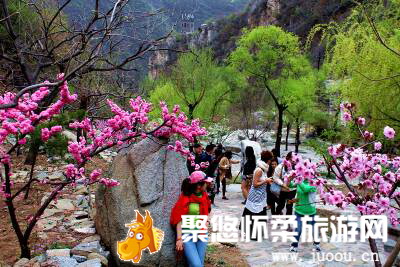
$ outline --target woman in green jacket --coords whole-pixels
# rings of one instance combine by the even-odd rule
[[[304,180],[301,184],[294,184],[289,177],[289,187],[293,188],[297,188],[296,200],[295,209],[294,207],[297,224],[296,232],[297,232],[296,238],[297,242],[292,242],[290,249],[291,252],[298,252],[298,246],[300,238],[302,231],[302,218],[306,216],[310,216],[312,220],[308,222],[312,225],[313,229],[315,222],[314,217],[316,213],[316,205],[315,201],[316,187],[309,185],[308,180]],[[315,252],[320,252],[321,250],[319,242],[314,242],[313,244]]]

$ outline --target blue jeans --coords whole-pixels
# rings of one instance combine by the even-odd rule
[[[200,240],[195,241],[194,243],[193,240],[189,240],[191,241],[183,242],[185,256],[189,265],[189,267],[200,267],[204,266],[204,262],[206,251],[207,246],[207,242],[204,242]]]
[[[307,215],[303,215],[302,215],[296,212],[295,212],[297,224],[297,227],[295,231],[297,232],[296,238],[297,242],[294,242],[290,245],[297,248],[298,246],[299,241],[301,236],[302,230],[302,222],[301,218]],[[313,228],[315,224],[314,215],[308,215],[309,216],[313,219],[307,223],[312,225]],[[314,244],[319,244],[319,242],[314,242]]]

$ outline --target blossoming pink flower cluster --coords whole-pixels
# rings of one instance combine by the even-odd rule
[[[374,134],[364,130],[362,137],[367,144],[358,148],[352,147],[348,147],[342,144],[333,145],[328,148],[328,152],[333,158],[331,162],[327,162],[339,182],[346,182],[351,184],[354,191],[350,192],[346,195],[341,191],[327,186],[327,181],[321,178],[316,170],[315,166],[297,157],[297,163],[294,170],[290,175],[296,175],[296,182],[300,182],[304,179],[309,179],[311,184],[316,185],[320,192],[322,200],[329,204],[344,208],[351,204],[355,205],[362,214],[386,214],[390,220],[392,224],[396,225],[400,223],[398,211],[391,204],[392,199],[394,203],[396,197],[399,201],[400,192],[397,185],[400,181],[400,157],[389,158],[387,154],[376,153],[382,149],[382,143],[378,141],[368,143],[374,138]],[[350,121],[353,113],[354,104],[344,103],[341,106],[341,110],[347,113],[345,121]],[[386,126],[383,132],[385,137],[391,140],[395,138],[395,132],[393,128]],[[353,122],[359,126],[365,125],[365,119],[360,117]],[[368,145],[373,145],[373,151],[368,150]]]
[[[390,196],[392,190],[396,183],[400,181],[400,156],[389,160],[386,154],[371,154],[359,148],[345,148],[341,157],[335,159],[338,161],[340,171],[344,174],[346,179],[350,182],[359,194],[358,197],[351,192],[346,195],[341,191],[327,186],[328,182],[321,176],[317,170],[317,166],[308,160],[304,160],[300,157],[296,157],[297,161],[293,170],[287,173],[286,177],[293,176],[295,183],[300,183],[305,179],[309,180],[310,184],[316,186],[320,194],[320,198],[326,203],[344,208],[353,203],[362,214],[386,214],[389,218],[392,224],[396,225],[400,223],[396,209],[390,206],[390,199],[400,196],[400,192],[396,192]],[[341,175],[338,169],[333,167],[334,174],[339,182],[343,182]],[[359,178],[359,187],[355,186],[352,181]],[[364,197],[369,194],[371,197]],[[383,169],[390,170],[385,172]]]
[[[373,133],[364,130],[362,137],[367,144],[360,147],[348,147],[342,144],[333,145],[328,148],[328,153],[333,159],[327,162],[339,182],[351,184],[353,190],[346,194],[328,185],[327,181],[318,173],[317,166],[298,156],[294,157],[295,166],[293,171],[289,172],[286,176],[293,176],[296,183],[301,183],[304,179],[308,179],[312,185],[316,186],[319,190],[321,199],[326,203],[344,208],[351,204],[355,205],[362,214],[386,214],[390,220],[392,224],[396,225],[400,223],[398,211],[391,204],[392,199],[394,203],[396,197],[399,201],[400,193],[397,186],[400,181],[400,157],[390,157],[386,154],[376,153],[382,149],[382,144],[378,141],[369,143],[374,137]],[[341,110],[348,113],[351,118],[352,116],[354,104],[344,103],[341,106]],[[394,139],[395,135],[395,130],[387,126],[384,130],[385,137],[389,139]],[[360,117],[353,122],[359,126],[363,126],[366,120]],[[368,150],[368,145],[373,145],[372,151]]]
[[[151,104],[139,97],[130,100],[131,111],[124,110],[109,99],[108,104],[111,110],[114,114],[113,118],[100,122],[93,122],[87,118],[81,121],[76,121],[68,125],[72,128],[77,129],[81,129],[86,132],[87,139],[81,137],[79,142],[69,142],[68,150],[71,154],[78,164],[83,164],[89,160],[100,151],[114,146],[118,146],[135,141],[139,138],[145,139],[150,135],[169,138],[174,135],[182,137],[190,142],[194,141],[194,138],[206,134],[206,130],[200,126],[199,120],[194,120],[188,125],[187,118],[184,113],[180,112],[179,106],[174,107],[171,113],[165,103],[161,103],[162,115],[163,120],[162,124],[150,123],[148,115],[151,110]],[[178,140],[173,144],[166,147],[186,157],[194,163],[194,158],[184,146],[182,142]],[[101,178],[101,172],[95,169],[90,176],[90,182],[97,181],[108,186],[114,186],[119,183],[111,179]],[[70,170],[67,169],[70,178],[79,180],[84,174],[69,166]]]
[[[72,102],[78,97],[75,94],[71,96],[66,81],[60,87],[60,92],[61,96],[58,101],[45,110],[37,114],[34,111],[38,108],[39,104],[50,92],[49,88],[46,86],[41,87],[32,94],[26,93],[18,99],[16,107],[0,110],[0,121],[1,125],[0,130],[0,146],[3,146],[8,139],[9,136],[13,136],[17,139],[19,138],[18,144],[22,145],[26,143],[25,135],[32,133],[35,129],[36,125],[46,120],[50,120],[54,115],[58,114],[63,106]],[[16,94],[8,92],[1,96],[0,97],[0,104],[10,104],[16,102]],[[61,131],[61,126],[53,126],[50,130],[46,128],[42,130],[42,137],[44,141],[48,140],[52,134]],[[0,149],[0,156],[2,163],[10,163],[10,157],[5,153],[5,149]],[[63,73],[57,77],[61,80],[63,79]],[[46,80],[45,84],[48,83]]]
[[[48,141],[52,135],[53,135],[62,131],[62,127],[60,126],[54,126],[50,128],[52,129],[45,128],[41,129],[41,137],[44,142]]]
[[[183,137],[189,141],[189,142],[193,142],[196,136],[202,136],[207,134],[206,130],[200,126],[200,121],[196,119],[189,124],[187,124],[187,119],[186,115],[182,112],[181,113],[178,105],[175,105],[171,113],[169,111],[167,106],[164,101],[160,103],[161,108],[163,121],[165,126],[155,132],[155,136],[169,138],[172,134],[177,134]]]

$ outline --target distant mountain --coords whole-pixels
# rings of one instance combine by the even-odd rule
[[[162,10],[162,12],[158,17],[154,19],[157,23],[155,33],[159,33],[168,32],[172,29],[179,31],[179,27],[181,22],[182,14],[192,14],[194,17],[194,28],[197,29],[202,24],[211,19],[218,19],[233,13],[243,12],[251,0],[130,0],[127,5],[131,11],[138,12],[153,12],[158,10]],[[72,20],[84,17],[88,17],[94,6],[95,0],[73,0],[66,9],[66,12]],[[103,8],[110,7],[117,1],[108,0],[104,0],[99,2]]]
[[[243,32],[244,28],[251,29],[258,26],[277,25],[288,31],[293,33],[299,36],[301,41],[304,43],[310,30],[317,24],[333,21],[339,21],[346,17],[355,4],[353,0],[340,0],[336,1],[316,0],[253,0],[242,13],[224,17],[213,22],[203,27],[197,32],[191,34],[181,35],[173,38],[164,43],[166,49],[154,52],[149,61],[149,72],[152,77],[156,77],[163,72],[176,62],[178,54],[173,51],[180,50],[185,50],[193,47],[198,48],[208,47],[212,48],[215,57],[220,61],[224,61],[229,54],[235,49],[237,41]],[[323,61],[325,50],[324,46],[319,44],[318,35],[312,43],[310,54],[314,66],[319,68]]]
[[[130,46],[133,50],[143,40],[148,40],[152,38],[159,38],[172,31],[181,32],[183,23],[182,16],[190,14],[192,30],[195,31],[204,23],[210,20],[217,20],[234,13],[243,13],[251,0],[129,0],[125,9],[126,14],[136,14],[137,18],[132,23],[128,24],[122,29],[122,33],[127,36],[121,45],[126,47],[125,52],[130,53]],[[95,4],[95,0],[72,0],[64,10],[72,25],[79,25],[91,17]],[[148,56],[146,56],[135,62],[135,67],[140,72],[133,73],[132,80],[140,80],[147,72]],[[115,0],[99,0],[100,11],[104,12],[112,8],[117,1]],[[141,16],[146,13],[156,13],[157,15],[145,19]]]

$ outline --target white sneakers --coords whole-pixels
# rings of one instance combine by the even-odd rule
[[[317,252],[321,252],[321,248],[319,244],[313,244],[313,248],[314,246],[313,251]]]

